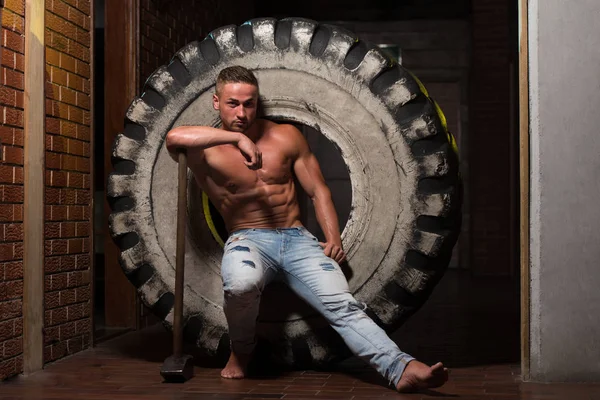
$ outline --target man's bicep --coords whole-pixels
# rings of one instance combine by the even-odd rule
[[[294,171],[299,182],[304,190],[310,197],[314,196],[316,189],[318,189],[320,185],[324,185],[325,183],[318,161],[314,155],[310,151],[299,156],[294,165]]]

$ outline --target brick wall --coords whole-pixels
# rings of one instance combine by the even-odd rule
[[[510,239],[510,135],[519,133],[511,131],[510,114],[509,62],[510,56],[509,2],[505,0],[473,0],[472,27],[473,34],[470,109],[470,164],[471,224],[472,237],[471,242],[472,264],[474,272],[483,275],[509,275],[511,270],[510,259],[511,244]]]
[[[24,51],[24,0],[7,0],[2,15],[2,33],[0,37],[2,46],[2,61],[0,79],[0,140],[2,144],[2,161],[0,165],[0,380],[8,376],[18,373],[22,370],[22,342],[23,320],[22,316],[23,274],[22,252],[23,246],[23,157]]]
[[[90,28],[90,0],[46,0],[46,126],[45,255],[45,335],[44,362],[51,362],[90,346],[91,328],[90,250],[92,230],[90,224],[91,200],[90,182],[91,178],[90,151],[91,130],[90,125]]]

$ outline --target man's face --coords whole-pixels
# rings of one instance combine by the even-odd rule
[[[258,98],[258,88],[253,85],[245,83],[224,83],[218,93],[213,96],[213,107],[219,111],[223,125],[223,129],[242,133],[248,130],[256,118]]]

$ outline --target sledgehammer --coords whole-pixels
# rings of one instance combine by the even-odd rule
[[[184,150],[178,151],[178,193],[177,216],[176,259],[176,266],[174,302],[173,341],[173,355],[167,358],[161,368],[161,374],[166,382],[181,383],[185,382],[193,377],[193,359],[191,355],[183,354],[183,302],[184,280],[185,243],[186,221],[187,172],[187,157]]]

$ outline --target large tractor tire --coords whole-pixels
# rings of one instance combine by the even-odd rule
[[[341,153],[349,173],[352,190],[352,208],[341,237],[348,257],[347,273],[351,291],[358,300],[366,304],[369,315],[389,332],[399,326],[424,303],[447,268],[460,228],[461,191],[456,146],[438,106],[415,77],[375,47],[361,41],[344,29],[303,19],[291,18],[282,20],[256,19],[239,26],[228,26],[217,29],[200,42],[192,42],[179,51],[168,65],[159,68],[147,81],[142,95],[134,100],[127,112],[124,132],[116,138],[112,152],[113,168],[108,184],[108,196],[111,206],[110,231],[120,250],[120,262],[127,277],[136,286],[144,303],[169,326],[173,320],[174,285],[175,269],[177,168],[164,147],[165,136],[170,129],[182,125],[218,125],[219,119],[211,104],[215,80],[221,68],[239,64],[253,71],[258,77],[263,115],[269,119],[303,124],[314,128],[334,143]],[[225,354],[229,346],[226,322],[222,307],[223,298],[220,265],[226,232],[216,226],[219,216],[190,176],[185,268],[184,336],[208,354]],[[286,289],[275,284],[263,294],[258,325],[259,339],[270,344],[271,353],[288,365],[322,364],[348,355],[346,347],[324,320]]]

